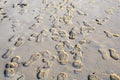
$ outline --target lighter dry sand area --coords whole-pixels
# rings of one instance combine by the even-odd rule
[[[120,80],[120,0],[0,0],[0,80]]]

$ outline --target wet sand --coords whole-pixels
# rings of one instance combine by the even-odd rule
[[[120,80],[120,34],[120,0],[11,0],[0,0],[0,58],[0,80]]]

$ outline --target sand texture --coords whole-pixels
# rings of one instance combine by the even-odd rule
[[[0,0],[0,80],[120,80],[120,0]]]

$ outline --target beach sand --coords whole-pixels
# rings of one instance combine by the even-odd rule
[[[120,0],[0,0],[0,80],[120,80]]]

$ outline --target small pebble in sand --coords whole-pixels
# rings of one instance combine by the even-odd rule
[[[111,48],[109,50],[110,55],[114,60],[118,60],[119,59],[119,55],[116,51],[115,49]]]
[[[116,75],[118,74],[112,73],[114,74],[110,74],[110,80],[120,80],[120,76]]]
[[[62,72],[57,75],[57,80],[68,80],[68,74],[64,72]]]

